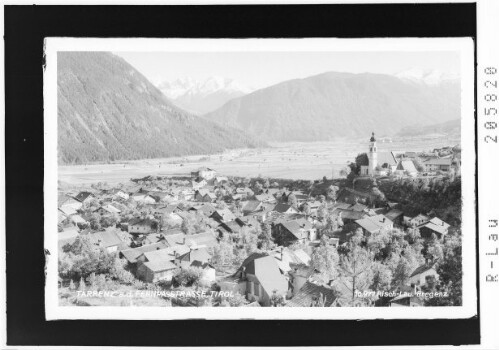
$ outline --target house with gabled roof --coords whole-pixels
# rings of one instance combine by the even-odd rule
[[[137,258],[146,252],[154,251],[164,249],[170,247],[165,240],[153,244],[149,244],[134,248],[130,248],[126,249],[120,251],[120,258],[123,258],[127,260],[129,264],[137,264]]]
[[[191,181],[192,188],[194,191],[199,190],[208,185],[208,183],[205,179],[200,178],[196,178]]]
[[[363,211],[367,210],[368,206],[360,203],[356,203],[354,204],[347,209],[359,212],[363,212]]]
[[[435,217],[430,220],[422,225],[418,227],[420,233],[422,238],[431,238],[433,233],[436,235],[438,239],[441,239],[447,235],[450,225],[442,220],[436,217]]]
[[[299,213],[299,210],[291,205],[286,203],[279,203],[271,210],[273,211],[284,214],[288,214]]]
[[[177,259],[180,263],[181,268],[182,267],[189,267],[192,262],[196,260],[203,263],[208,262],[211,260],[211,256],[206,247],[203,248],[191,249],[187,252],[183,254],[178,256]],[[185,264],[183,263],[188,262],[189,264]]]
[[[70,207],[74,209],[74,210],[78,210],[82,207],[82,203],[69,195],[61,193],[58,197],[58,206],[59,208],[64,207]]]
[[[242,287],[241,290],[248,300],[253,301],[257,301],[263,306],[271,306],[271,296],[275,293],[286,297],[289,287],[289,282],[281,272],[274,258],[266,254],[254,253],[247,257],[243,262],[234,276],[237,280],[238,284]],[[222,285],[222,290],[224,289]]]
[[[423,165],[425,168],[425,170],[429,172],[440,171],[446,172],[450,170],[452,165],[452,159],[449,157],[445,158],[431,158],[424,162]]]
[[[73,208],[75,207],[69,206],[63,206],[59,208],[59,211],[67,217],[78,214],[77,213],[77,211]]]
[[[364,233],[370,235],[381,232],[383,230],[388,230],[393,229],[393,222],[384,215],[380,214],[375,216],[367,216],[362,219],[354,221],[363,229]]]
[[[75,241],[79,234],[77,229],[74,227],[68,227],[63,230],[63,231],[58,233],[58,248],[61,249],[64,245],[68,244],[72,244]]]
[[[101,215],[113,215],[113,214],[117,215],[121,213],[121,210],[117,208],[111,204],[108,204],[104,205],[93,211]]]
[[[263,205],[263,202],[258,200],[250,200],[246,202],[242,208],[243,215],[246,216],[256,212],[262,209]]]
[[[120,248],[124,246],[124,243],[118,235],[116,234],[115,229],[109,229],[109,228],[104,231],[98,231],[93,233],[89,233],[88,236],[91,242],[98,247],[106,249],[108,253],[117,252]]]
[[[210,180],[214,178],[216,176],[217,172],[214,170],[210,168],[206,167],[200,167],[198,170],[191,172],[191,177],[194,178],[201,178],[206,180]]]
[[[128,200],[129,198],[129,194],[124,191],[120,189],[114,189],[110,191],[110,193],[113,197],[117,197],[122,199],[124,200]]]
[[[363,211],[344,210],[342,209],[334,209],[332,213],[333,216],[337,216],[344,224],[354,223],[357,219],[358,220],[362,219],[367,216],[367,213]]]
[[[227,208],[222,208],[224,209],[216,209],[212,214],[210,217],[218,222],[223,223],[228,223],[235,220],[236,216]]]
[[[411,274],[409,278],[409,282],[411,286],[421,287],[426,285],[431,282],[435,282],[439,280],[439,275],[436,270],[435,263],[426,263],[416,268]]]
[[[157,203],[157,199],[152,196],[146,193],[136,193],[132,195],[131,194],[131,199],[132,199],[137,202],[147,204],[153,204]]]
[[[75,215],[73,215],[69,218],[72,223],[80,228],[85,227],[88,225],[88,222],[79,215],[77,214]]]
[[[89,202],[95,198],[93,194],[89,192],[85,191],[81,191],[83,192],[79,192],[75,197],[72,197],[79,202],[83,204],[85,204]]]
[[[393,209],[384,214],[384,215],[395,224],[400,225],[402,225],[403,221],[403,216],[404,212],[402,210],[398,209]]]
[[[266,203],[270,203],[275,204],[277,200],[276,199],[272,194],[263,192],[265,193],[255,195],[256,200],[262,202]]]
[[[207,190],[199,189],[201,190],[197,190],[195,194],[195,200],[199,202],[206,202],[210,203],[215,201],[217,197],[216,196],[214,193]]]
[[[130,220],[128,224],[128,232],[132,234],[148,234],[157,230],[157,222],[154,221],[148,218],[135,218],[131,220]]]
[[[275,224],[272,228],[272,233],[277,245],[288,246],[296,242],[300,242],[304,243],[310,241],[314,241],[316,238],[316,231],[312,224],[308,220],[304,219],[296,219],[298,220],[283,221]]]
[[[406,226],[411,227],[416,226],[420,226],[429,221],[430,220],[428,216],[422,214],[418,214],[418,215],[412,217],[410,216],[404,216],[403,218],[403,222]]]
[[[146,282],[151,283],[157,282],[161,280],[171,281],[175,272],[178,268],[175,262],[176,254],[179,254],[172,247],[143,253],[137,258],[137,268],[136,272],[138,278]]]
[[[311,257],[302,249],[292,250],[288,248],[281,246],[270,252],[270,256],[274,257],[280,269],[283,274],[287,274],[295,268],[293,266],[301,265],[306,266],[310,265]]]
[[[394,174],[402,176],[408,174],[406,175],[413,176],[417,176],[418,172],[412,160],[401,160],[398,164]]]

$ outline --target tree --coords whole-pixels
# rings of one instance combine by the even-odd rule
[[[384,193],[380,191],[378,187],[374,187],[371,191],[374,197],[373,199],[375,205],[385,201],[386,199],[385,195]]]
[[[317,272],[316,277],[320,279],[324,283],[329,284],[333,280],[337,278],[339,274],[338,267],[339,269],[339,258],[338,253],[335,247],[329,243],[327,236],[322,236],[320,246],[315,249],[311,257],[311,265]]]
[[[365,166],[369,165],[369,159],[367,154],[365,153],[360,153],[362,154],[358,154],[356,158],[354,163],[350,163],[349,166],[351,170],[351,171],[354,175],[358,175],[360,174],[361,166],[365,165]]]
[[[88,221],[92,230],[100,230],[101,228],[101,219],[100,215],[96,213],[93,213],[89,216]]]
[[[444,249],[445,253],[444,259],[437,264],[437,272],[439,275],[439,279],[437,288],[442,291],[447,291],[449,297],[445,298],[435,298],[431,299],[431,303],[438,305],[437,302],[446,305],[462,306],[462,251],[461,240],[456,235],[447,241]]]
[[[111,278],[125,284],[131,284],[134,282],[135,278],[131,272],[125,269],[125,266],[129,263],[124,259],[115,258],[114,264],[109,274]]]
[[[88,277],[91,273],[102,274],[109,273],[117,257],[116,253],[108,253],[107,250],[100,248],[92,244],[88,237],[84,236],[78,236],[73,244],[66,246],[67,251],[62,253],[59,262],[59,276],[62,278],[78,279]]]
[[[392,285],[397,287],[401,287],[407,284],[408,281],[411,273],[412,273],[413,269],[411,265],[408,260],[404,257],[402,257],[398,260],[398,264],[397,264],[394,272],[393,273]]]
[[[310,206],[308,203],[304,203],[302,207],[302,211],[305,215],[309,216],[311,215],[311,211]]]
[[[267,251],[274,249],[275,245],[274,241],[273,240],[271,230],[271,226],[268,224],[264,224],[262,232],[258,235],[258,240],[257,246],[260,250]]]
[[[391,287],[392,273],[390,269],[385,265],[379,262],[374,262],[371,266],[372,274],[373,278],[372,279],[372,283],[369,289],[376,291],[389,291]]]
[[[351,294],[347,295],[343,295],[350,305],[355,305],[357,297],[355,292],[357,291],[361,292],[367,290],[372,285],[373,277],[371,268],[372,262],[372,255],[362,248],[358,246],[354,246],[346,255],[341,256],[340,261],[340,279],[343,284]]]
[[[282,306],[285,304],[284,301],[284,297],[281,295],[276,292],[278,292],[277,290],[273,290],[273,293],[271,297],[270,298],[271,306],[276,307]]]
[[[196,220],[192,214],[189,214],[184,217],[181,225],[181,229],[186,235],[190,235],[196,233],[194,225]]]
[[[444,255],[443,247],[441,242],[436,236],[433,232],[431,238],[428,242],[425,249],[424,250],[426,254],[426,258],[433,262],[435,262],[443,259]]]
[[[298,207],[298,203],[296,195],[294,193],[290,193],[288,197],[288,204],[296,208]]]
[[[337,194],[339,190],[339,188],[338,186],[330,185],[327,191],[327,198],[332,201],[335,202],[337,198]]]
[[[257,180],[254,186],[256,195],[261,193],[263,189],[263,185],[258,181]]]
[[[244,296],[238,292],[236,290],[231,296],[227,297],[226,302],[227,300],[228,306],[233,307],[240,307],[245,305],[249,303],[248,302]]]
[[[258,235],[253,232],[249,231],[247,227],[243,227],[241,230],[240,235],[240,243],[248,256],[252,253],[258,250],[257,246],[258,240]]]
[[[96,276],[94,272],[92,272],[88,278],[89,279],[87,279],[89,283],[92,288],[95,288],[96,284]]]
[[[387,231],[383,231],[373,234],[367,239],[367,246],[368,250],[372,252],[374,256],[379,258],[380,260],[384,258],[382,255],[382,251],[390,242],[390,236]]]
[[[191,286],[194,284],[198,284],[200,279],[201,279],[203,272],[203,270],[199,268],[195,267],[189,267],[185,269],[182,269],[174,276],[175,282],[181,286]]]
[[[236,256],[235,256],[233,243],[232,243],[230,238],[226,234],[220,241],[218,245],[214,248],[214,252],[212,258],[212,262],[218,269],[222,269],[229,266],[232,266],[235,260]]]
[[[328,217],[329,213],[326,203],[322,203],[317,210],[317,215],[319,219],[319,220],[323,221],[324,220]]]
[[[80,291],[84,291],[86,290],[85,286],[85,282],[83,278],[84,277],[81,277],[79,282],[78,289]]]
[[[342,177],[347,177],[351,171],[351,168],[349,167],[345,167],[340,170],[339,175]]]
[[[270,182],[268,178],[267,178],[264,183],[264,185],[263,183],[264,188],[268,189],[270,186]]]

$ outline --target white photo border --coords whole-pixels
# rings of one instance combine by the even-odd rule
[[[282,320],[286,319],[349,320],[386,319],[448,319],[469,318],[477,315],[476,244],[477,235],[476,218],[475,167],[476,163],[474,90],[475,82],[474,42],[472,38],[387,38],[365,39],[309,38],[297,39],[172,39],[147,39],[135,38],[125,39],[103,38],[45,38],[44,96],[44,181],[45,247],[51,254],[47,256],[45,294],[45,311],[47,320],[76,319],[162,320],[187,319],[269,319]],[[158,52],[164,51],[179,52],[239,52],[262,51],[272,52],[301,51],[359,51],[456,51],[460,53],[461,75],[461,94],[462,200],[463,306],[403,308],[285,308],[230,308],[202,307],[198,308],[166,307],[122,307],[100,306],[89,307],[59,306],[58,293],[58,282],[57,235],[50,233],[57,232],[57,189],[58,185],[57,140],[57,55],[58,51],[99,51],[114,52],[125,51]]]

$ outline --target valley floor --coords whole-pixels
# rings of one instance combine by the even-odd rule
[[[204,166],[217,169],[219,172],[229,176],[256,177],[260,176],[273,178],[313,180],[324,177],[339,176],[339,172],[347,166],[348,162],[354,159],[356,155],[365,151],[366,147],[365,142],[343,142],[285,143],[275,144],[268,148],[258,149],[231,150],[221,154],[158,159],[152,159],[100,164],[65,166],[59,166],[58,172],[60,181],[71,185],[104,182],[114,184],[127,181],[131,178],[138,178],[148,175],[160,175],[164,176],[184,174],[190,176],[190,172]],[[390,143],[378,143],[379,151],[394,151],[398,150],[413,151],[419,151],[428,150],[460,142],[459,139],[437,138],[433,139],[414,139],[396,140]]]

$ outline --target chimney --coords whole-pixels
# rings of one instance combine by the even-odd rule
[[[283,259],[283,251],[284,247],[281,247],[281,262]]]
[[[182,243],[184,246],[186,242],[186,238],[184,237],[183,237]]]
[[[383,217],[382,220],[383,224],[385,221],[385,217]]]

